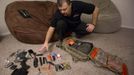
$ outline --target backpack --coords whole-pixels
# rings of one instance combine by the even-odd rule
[[[69,38],[65,38],[62,43],[62,49],[66,51],[67,52],[72,55],[72,58],[74,62],[81,61],[85,61],[89,60],[88,54],[89,54],[93,47],[93,44],[89,42],[84,42],[72,37],[67,37]]]
[[[115,55],[109,54],[111,53],[106,52],[100,48],[95,47],[94,48],[93,43],[87,42],[82,41],[75,38],[69,37],[67,39],[66,37],[63,41],[62,46],[63,50],[64,50],[70,54],[71,54],[72,57],[74,62],[79,61],[88,61],[89,59],[97,66],[108,69],[112,71],[117,74],[122,75],[128,75],[127,68],[127,66],[120,57],[118,57]]]

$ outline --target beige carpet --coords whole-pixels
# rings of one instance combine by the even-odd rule
[[[100,47],[101,48],[107,52],[111,53],[112,54],[116,55],[120,57],[124,60],[128,67],[129,73],[129,75],[133,75],[134,73],[134,39],[134,30],[130,29],[125,29],[123,28],[118,32],[110,34],[100,34],[94,33],[90,35],[88,35],[82,38],[82,40],[87,41],[93,42],[96,47]],[[66,70],[58,72],[55,72],[54,68],[52,66],[53,72],[54,74],[51,75],[116,75],[112,72],[101,68],[96,67],[91,61],[87,62],[78,62],[76,63],[72,62],[71,57],[69,54],[59,49],[54,46],[53,50],[57,53],[61,54],[62,61],[69,62],[72,68],[71,70]],[[37,49],[41,47],[41,45],[37,45],[29,44],[22,43],[16,40],[12,35],[7,35],[9,36],[5,36],[0,42],[0,75],[11,75],[12,71],[8,69],[3,67],[3,64],[4,58],[8,57],[11,53],[18,50],[19,49],[23,49],[25,50],[32,49],[36,51],[37,51]],[[32,64],[32,60],[30,60],[29,59],[28,64],[32,66],[31,67],[29,70],[29,74],[27,75],[37,75],[38,71],[37,69],[33,68]],[[46,75],[45,73],[44,75]]]

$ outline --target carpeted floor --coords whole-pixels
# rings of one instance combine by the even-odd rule
[[[86,37],[81,38],[81,40],[93,42],[96,47],[100,47],[101,48],[105,51],[118,56],[122,58],[126,64],[127,64],[128,68],[129,75],[133,75],[134,73],[134,30],[130,29],[128,29],[122,28],[121,30],[115,33],[109,34],[100,34],[94,33],[90,35],[84,36]],[[53,74],[51,75],[115,75],[114,73],[108,70],[97,67],[90,61],[86,62],[78,62],[76,63],[72,62],[71,56],[67,53],[62,50],[59,49],[54,46],[52,49],[57,53],[61,54],[61,59],[62,61],[69,62],[72,68],[70,69],[72,70],[66,70],[58,72],[54,72],[56,71],[51,66]],[[37,48],[38,50],[41,46],[41,44],[39,45],[28,44],[22,43],[18,41],[11,35],[6,35],[0,42],[0,75],[11,75],[12,71],[10,69],[4,68],[3,63],[4,65],[4,59],[9,56],[9,54],[18,50],[19,49],[23,49],[25,50],[32,49],[37,52]],[[32,60],[30,60],[29,59],[28,64],[32,66],[31,67],[29,70],[29,71],[28,75],[37,75],[38,71],[37,69],[33,68],[32,64]],[[45,75],[47,74],[42,74]]]

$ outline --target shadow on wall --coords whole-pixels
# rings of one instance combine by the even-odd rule
[[[1,31],[0,34],[0,43],[3,37],[1,35]]]
[[[4,37],[0,36],[0,43],[1,41],[3,38]]]

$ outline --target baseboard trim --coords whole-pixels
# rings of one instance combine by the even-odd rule
[[[2,33],[0,36],[4,36],[12,34],[9,32],[4,32],[6,33]]]
[[[121,26],[121,27],[130,29],[134,29],[134,27],[130,26]]]

